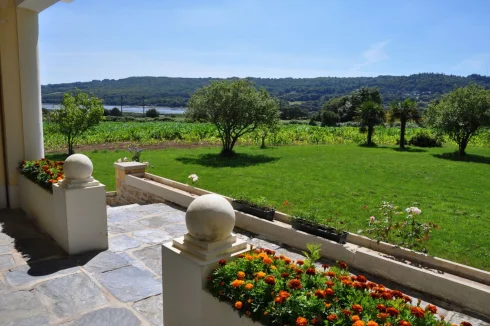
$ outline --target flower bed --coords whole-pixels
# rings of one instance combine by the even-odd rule
[[[437,315],[437,308],[430,304],[423,310],[419,304],[411,305],[411,298],[399,291],[387,289],[383,285],[370,282],[362,275],[350,275],[346,264],[341,262],[331,267],[324,265],[320,268],[312,263],[319,257],[318,248],[311,248],[306,261],[294,261],[282,255],[278,256],[271,250],[254,250],[242,255],[232,262],[220,261],[220,265],[208,279],[210,292],[221,301],[229,301],[238,313],[266,325],[295,325],[299,326],[318,325],[351,325],[355,326],[400,325],[404,326],[441,325],[445,326],[450,324]],[[471,326],[465,322],[460,325]]]
[[[64,161],[53,161],[43,158],[44,159],[33,161],[22,161],[20,165],[20,173],[30,180],[38,184],[42,187],[52,192],[52,187],[51,185],[56,183],[64,178],[63,169]]]

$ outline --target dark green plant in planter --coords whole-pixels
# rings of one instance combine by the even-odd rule
[[[292,227],[298,230],[343,244],[346,243],[348,233],[344,229],[345,225],[344,222],[339,220],[337,216],[334,215],[330,218],[325,219],[325,223],[320,223],[318,218],[316,214],[309,212],[302,212],[292,216]]]
[[[275,208],[269,203],[265,197],[260,197],[255,199],[251,199],[247,197],[242,195],[238,195],[232,202],[233,209],[249,214],[271,221],[273,220],[275,212]]]

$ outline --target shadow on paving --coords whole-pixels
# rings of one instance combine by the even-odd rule
[[[5,245],[7,243],[23,256],[29,267],[27,274],[31,276],[43,276],[53,274],[60,271],[85,264],[97,255],[99,252],[91,252],[86,254],[73,256],[68,256],[49,235],[41,232],[31,220],[27,218],[23,212],[19,210],[5,210],[0,210],[0,242]]]
[[[225,157],[218,154],[203,154],[196,157],[179,157],[175,159],[184,164],[192,164],[201,165],[207,167],[213,167],[217,168],[226,167],[243,167],[252,166],[260,164],[271,163],[276,161],[280,158],[263,155],[252,155],[241,153],[237,153],[231,157]]]
[[[464,156],[459,156],[457,152],[452,152],[450,153],[434,154],[430,154],[434,157],[441,159],[449,160],[453,161],[462,162],[475,163],[490,164],[490,157],[482,156],[480,155],[468,154]]]

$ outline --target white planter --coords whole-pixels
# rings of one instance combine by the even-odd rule
[[[21,175],[19,179],[21,209],[34,219],[39,226],[47,233],[69,254],[77,254],[94,250],[106,250],[108,246],[107,225],[106,194],[104,185],[74,189],[66,189],[58,185],[53,185],[53,194]]]

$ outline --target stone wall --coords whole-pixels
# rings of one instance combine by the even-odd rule
[[[113,195],[107,196],[107,204],[111,206],[116,206],[132,204],[145,204],[160,203],[164,203],[167,201],[160,197],[126,184],[122,183],[120,187],[120,194]]]

